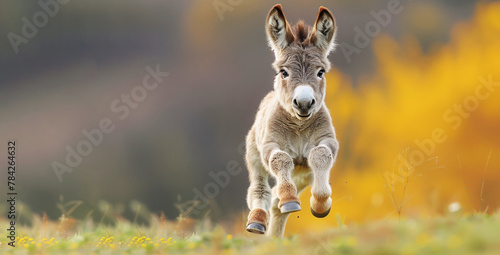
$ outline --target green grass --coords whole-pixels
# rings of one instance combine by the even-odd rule
[[[308,232],[281,239],[271,238],[243,233],[232,235],[219,226],[209,231],[194,233],[184,238],[175,235],[175,225],[138,226],[122,220],[114,226],[93,228],[87,224],[78,227],[79,231],[64,238],[56,224],[52,226],[23,227],[19,229],[15,248],[8,247],[6,234],[0,235],[0,254],[150,254],[284,254],[288,255],[297,254],[500,254],[500,211],[493,215],[479,215],[464,217],[454,215],[438,218],[415,220],[391,220],[379,221],[366,224],[344,226],[318,232]],[[2,221],[1,226],[7,226],[7,221]]]

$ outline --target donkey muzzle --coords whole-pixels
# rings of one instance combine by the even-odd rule
[[[311,114],[311,109],[315,106],[316,102],[315,98],[314,97],[314,91],[311,86],[305,85],[301,85],[294,89],[294,95],[292,105],[295,111],[299,117],[306,118],[310,116]]]

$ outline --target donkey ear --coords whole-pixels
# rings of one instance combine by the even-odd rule
[[[318,16],[314,25],[313,31],[311,37],[311,42],[315,44],[315,45],[322,50],[325,55],[328,55],[333,49],[335,45],[334,40],[336,29],[335,20],[332,14],[328,9],[324,7],[320,7],[319,10]]]
[[[276,54],[282,50],[294,41],[294,37],[291,28],[284,15],[281,4],[276,4],[270,11],[267,17],[266,22],[266,32],[269,44],[275,53]]]

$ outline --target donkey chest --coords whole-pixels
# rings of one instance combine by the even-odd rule
[[[306,136],[294,135],[290,135],[286,137],[286,145],[282,146],[283,150],[289,154],[293,158],[295,166],[307,166],[307,158],[311,150],[314,146],[311,140]]]

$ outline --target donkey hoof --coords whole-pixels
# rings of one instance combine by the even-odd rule
[[[331,209],[330,207],[326,212],[322,213],[316,213],[312,208],[311,206],[311,212],[313,215],[314,216],[318,218],[322,218],[326,217],[329,213]]]
[[[247,231],[252,233],[259,234],[265,234],[266,229],[264,225],[260,223],[257,223],[253,222],[255,223],[250,223],[246,228]]]
[[[298,202],[292,201],[293,202],[288,202],[282,205],[280,209],[281,213],[289,213],[299,211],[301,210],[301,208]]]

